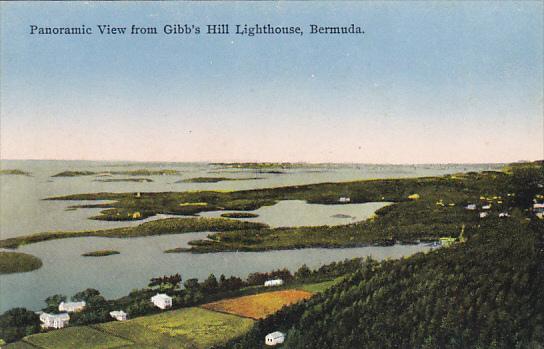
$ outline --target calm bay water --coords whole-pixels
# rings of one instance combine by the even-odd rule
[[[18,169],[30,172],[32,176],[0,175],[0,235],[2,239],[43,231],[100,229],[138,224],[142,222],[108,222],[89,220],[100,209],[82,209],[71,211],[65,208],[80,202],[43,201],[48,197],[80,193],[101,192],[138,192],[201,190],[237,190],[375,178],[414,177],[501,168],[499,165],[419,165],[415,166],[363,165],[332,165],[327,168],[307,168],[283,170],[283,174],[260,173],[254,170],[225,170],[207,164],[181,163],[160,164],[156,163],[95,162],[79,161],[15,161],[5,160],[0,162],[1,169]],[[43,268],[32,272],[0,276],[0,312],[19,305],[35,310],[41,308],[46,297],[58,293],[70,295],[88,287],[97,288],[107,297],[117,297],[127,294],[131,289],[145,287],[150,277],[179,272],[184,279],[195,277],[202,279],[212,273],[246,277],[248,273],[286,267],[293,270],[305,263],[312,267],[347,258],[371,255],[375,258],[396,258],[425,250],[425,246],[401,246],[340,249],[312,249],[247,253],[181,254],[163,254],[164,249],[186,246],[189,240],[206,237],[207,232],[128,239],[76,238],[44,242],[22,247],[18,250],[41,257]],[[340,205],[311,205],[293,199],[254,211],[261,216],[252,220],[265,222],[273,226],[340,224],[365,219],[385,204],[379,203]],[[153,179],[152,183],[118,182],[97,182],[95,176],[52,178],[54,174],[68,170],[87,170],[96,172],[144,169],[176,169],[182,173],[174,176],[144,176]],[[258,180],[228,181],[213,183],[176,183],[177,180],[203,176],[210,177],[263,178]],[[100,249],[118,249],[122,254],[98,258],[81,257],[82,253]],[[218,216],[221,212],[210,212],[205,215]],[[114,178],[131,178],[119,175]],[[337,218],[339,214],[349,216]]]

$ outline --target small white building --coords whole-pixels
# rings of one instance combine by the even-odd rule
[[[486,212],[480,212],[479,216],[480,218],[484,218],[488,216],[488,213]]]
[[[491,205],[485,205],[481,207],[483,208],[481,209],[486,210],[490,210],[491,209]]]
[[[173,307],[172,306],[172,297],[171,297],[166,294],[161,294],[157,293],[155,296],[151,297],[151,300],[154,305],[161,309],[165,309]]]
[[[499,212],[499,217],[501,218],[505,218],[510,216],[509,213],[505,212],[501,212],[500,214]]]
[[[280,286],[284,284],[284,281],[281,279],[272,279],[274,280],[269,280],[265,281],[264,286],[267,287]]]
[[[476,210],[476,204],[469,204],[464,208],[467,210]]]
[[[41,327],[46,328],[57,328],[55,329],[62,328],[66,326],[67,326],[70,318],[68,313],[55,314],[43,313],[41,314],[40,315],[40,320],[42,323]]]
[[[111,317],[119,321],[123,321],[127,320],[127,315],[124,311],[120,310],[118,311],[112,311],[109,313]]]
[[[282,344],[284,342],[285,338],[285,334],[281,332],[277,331],[270,333],[265,336],[265,344],[270,346],[274,346],[278,344]]]
[[[352,200],[348,197],[340,197],[338,201],[338,202],[343,203],[348,203]]]
[[[64,312],[78,312],[84,309],[86,305],[86,301],[81,301],[79,302],[61,302],[58,307],[59,311]]]
[[[538,218],[540,219],[544,219],[544,203],[534,203],[533,206],[533,211]]]

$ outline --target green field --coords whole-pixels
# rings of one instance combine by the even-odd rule
[[[236,316],[219,313],[198,308],[187,308],[178,310],[151,316],[142,317],[124,322],[114,322],[97,325],[95,328],[114,335],[128,339],[136,344],[151,345],[161,348],[206,348],[215,344],[223,343],[248,331],[253,326],[253,321]]]
[[[253,325],[253,320],[198,308],[184,308],[184,309],[166,312],[157,315],[147,316],[120,322],[110,322],[91,326],[73,327],[25,337],[22,341],[9,345],[10,349],[23,349],[35,347],[46,349],[82,349],[137,348],[141,349],[148,348],[162,349],[173,348],[208,348],[213,345],[224,343],[247,332]]]
[[[2,348],[9,349],[36,349],[36,346],[34,346],[22,341],[19,342],[11,343],[5,346],[2,346]]]
[[[24,341],[41,348],[52,349],[83,349],[102,348],[106,349],[113,348],[118,348],[133,344],[132,342],[119,337],[113,336],[90,327],[72,327],[61,330],[55,330],[47,333],[32,335],[24,338]]]
[[[241,335],[250,329],[253,325],[253,321],[236,316],[219,313],[198,308],[188,308],[155,315],[143,317],[122,323],[115,323],[99,325],[100,326],[109,326],[109,333],[116,333],[121,330],[121,326],[129,326],[135,325],[145,329],[145,334],[157,334],[168,337],[170,339],[175,338],[178,345],[172,348],[186,347],[207,348],[212,345],[222,343]],[[133,342],[137,343],[150,344],[157,342],[148,343],[140,339]],[[141,333],[133,337],[125,337],[131,339],[141,338]]]
[[[325,291],[336,284],[340,282],[343,278],[344,277],[340,277],[333,280],[326,281],[318,283],[308,284],[298,287],[296,288],[298,289],[306,291],[313,293],[320,293]]]

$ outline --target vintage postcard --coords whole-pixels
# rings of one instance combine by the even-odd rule
[[[3,1],[0,12],[0,347],[13,349],[288,348],[321,349],[544,348],[544,2],[523,1],[201,2],[27,2]]]

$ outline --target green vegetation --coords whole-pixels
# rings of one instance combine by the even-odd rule
[[[226,314],[219,313],[198,308],[188,308],[184,309],[136,319],[123,322],[110,323],[96,326],[106,332],[124,337],[138,344],[152,345],[156,347],[167,348],[184,348],[188,347],[205,348],[218,344],[223,343],[248,331],[253,324],[252,320]]]
[[[120,254],[120,252],[115,250],[97,250],[99,251],[95,251],[82,254],[82,256],[87,257],[97,257],[108,256],[113,255]]]
[[[327,290],[338,283],[343,280],[343,277],[339,277],[335,279],[317,283],[308,284],[304,284],[301,286],[296,288],[306,291],[314,293],[321,293]]]
[[[149,169],[140,169],[136,170],[116,171],[97,172],[95,171],[67,171],[61,172],[52,176],[53,177],[75,177],[79,176],[102,175],[119,175],[142,176],[165,175],[176,175],[180,173],[179,171],[170,169],[153,170]]]
[[[179,206],[205,206],[209,205],[205,202],[183,202],[185,203],[180,203]]]
[[[13,342],[23,337],[23,336],[38,332],[40,328],[39,320],[39,316],[33,312],[23,308],[13,308],[0,315],[0,338],[6,342]]]
[[[28,172],[17,169],[4,169],[0,170],[0,175],[17,175],[30,176],[32,175]]]
[[[233,212],[229,213],[225,213],[221,214],[221,217],[226,218],[255,218],[259,216],[260,215],[248,212]]]
[[[544,182],[544,173],[541,168],[537,168],[522,176],[516,171],[512,174],[497,172],[472,173],[434,178],[387,180],[315,185],[324,189],[325,198],[305,197],[310,200],[326,201],[330,199],[325,188],[329,186],[341,187],[342,184],[351,188],[348,194],[355,203],[365,198],[360,194],[379,196],[383,200],[392,201],[397,203],[378,210],[375,217],[363,222],[331,227],[305,227],[266,229],[249,231],[223,232],[209,235],[207,240],[190,241],[191,252],[242,251],[252,251],[312,247],[350,247],[372,245],[390,245],[396,243],[414,243],[420,241],[435,241],[442,237],[459,238],[463,227],[469,228],[479,225],[481,221],[477,212],[464,209],[468,203],[489,204],[489,197],[493,203],[490,216],[498,216],[499,212],[509,212],[519,201],[523,201],[522,209],[528,207],[527,199],[519,199],[534,197],[544,191],[538,184]],[[416,200],[410,198],[415,192],[420,197]],[[380,187],[388,182],[392,189]],[[532,186],[527,186],[527,178],[531,178]],[[301,187],[291,187],[294,192]],[[396,194],[388,190],[397,190]],[[517,195],[508,194],[521,193]]]
[[[105,179],[96,179],[93,181],[98,182],[103,182],[107,183],[114,182],[129,182],[148,183],[153,182],[153,180],[148,178],[109,178]]]
[[[343,214],[336,214],[331,216],[333,218],[340,218],[345,219],[352,218],[354,219],[355,217],[349,215]]]
[[[81,349],[85,349],[102,348],[106,349],[113,348],[118,348],[133,344],[131,341],[119,337],[113,336],[93,328],[89,327],[73,327],[60,330],[52,331],[47,333],[32,335],[25,338],[24,341],[41,348],[48,349],[72,349],[76,348]]]
[[[180,253],[191,252],[191,248],[180,247],[176,247],[178,248],[175,248],[164,250],[164,253]]]
[[[154,322],[157,317],[135,319],[129,327],[117,322],[104,324],[113,320],[108,313],[113,310],[124,309],[128,314],[129,318],[160,313],[160,310],[152,305],[149,298],[158,292],[167,293],[173,297],[173,309],[187,308],[220,300],[269,292],[270,288],[263,286],[264,281],[273,278],[282,278],[285,282],[284,286],[274,287],[275,291],[299,289],[313,282],[313,288],[323,288],[322,281],[335,279],[356,271],[361,267],[362,259],[352,259],[325,265],[313,271],[304,265],[292,275],[288,269],[276,270],[266,273],[251,273],[245,281],[238,277],[221,275],[217,279],[213,273],[200,283],[197,278],[185,280],[181,289],[182,278],[180,274],[151,278],[147,288],[132,291],[129,295],[115,300],[106,300],[96,289],[86,289],[71,296],[71,301],[86,301],[86,307],[82,311],[70,314],[70,326],[78,326],[105,323],[98,326],[90,327],[135,342],[138,347],[152,340],[165,344],[167,339],[158,333],[145,334],[149,328],[136,325],[148,322]],[[39,319],[35,313],[22,308],[15,308],[0,315],[0,333],[9,343],[39,331]],[[64,295],[56,294],[46,298],[43,312],[56,313],[61,302],[65,302],[68,298]],[[36,343],[42,338],[46,346],[65,345],[55,334],[50,341],[49,336],[41,336],[31,343]],[[204,321],[204,316],[201,322],[197,321],[197,325],[207,329],[214,326],[214,319]],[[101,336],[100,343],[109,343],[107,338]],[[165,332],[172,328],[168,321]],[[202,339],[211,334],[201,334]],[[25,342],[19,342],[20,347],[24,347]],[[201,331],[191,327],[190,331]],[[173,312],[177,314],[188,314],[183,312]],[[90,336],[98,335],[91,331]],[[82,332],[83,337],[90,335]],[[166,317],[179,315],[168,315],[164,313]],[[232,339],[234,335],[223,340]],[[185,332],[185,327],[179,329]],[[242,334],[237,332],[236,336]]]
[[[28,254],[16,252],[0,252],[0,274],[6,274],[15,273],[26,272],[38,269],[42,266],[42,261],[38,258],[34,256]]]
[[[54,175],[51,177],[69,177],[86,176],[99,174],[99,172],[87,171],[65,171]]]
[[[11,343],[6,346],[2,346],[2,348],[9,349],[36,349],[36,347],[27,343],[26,343],[22,341],[18,341],[20,342]]]
[[[196,178],[191,178],[178,181],[175,183],[215,183],[223,181],[233,181],[250,180],[254,180],[263,179],[258,177],[248,178],[240,178],[218,177],[194,177]]]
[[[357,271],[335,286],[304,303],[293,305],[258,323],[246,336],[227,344],[225,348],[263,348],[262,340],[267,333],[278,330],[288,333],[284,347],[295,348],[540,348],[544,343],[544,299],[542,292],[544,285],[544,222],[534,219],[528,221],[523,218],[506,220],[497,218],[484,221],[479,225],[465,230],[467,242],[427,253],[420,253],[405,259],[379,262],[368,261]]]
[[[355,259],[323,266],[313,271],[304,265],[293,274],[286,270],[250,274],[246,281],[236,277],[216,279],[213,274],[200,283],[197,279],[186,279],[182,290],[180,274],[153,278],[146,289],[136,290],[119,300],[107,301],[95,290],[85,290],[71,298],[87,300],[88,307],[70,320],[73,325],[108,321],[107,310],[124,308],[131,317],[159,312],[149,303],[149,297],[158,291],[167,291],[173,298],[174,308],[194,306],[220,299],[261,292],[263,280],[279,277],[286,281],[285,288],[304,288],[303,284],[313,283],[309,288],[321,292],[309,300],[284,308],[274,315],[258,321],[248,333],[238,332],[225,348],[262,348],[265,334],[278,330],[287,333],[286,348],[541,348],[544,344],[544,262],[544,221],[536,219],[528,208],[533,198],[543,195],[544,169],[538,164],[529,166],[513,166],[511,171],[474,173],[432,178],[335,183],[235,192],[144,193],[141,198],[150,202],[137,208],[160,211],[183,202],[206,202],[208,205],[190,206],[201,210],[235,200],[273,201],[289,198],[299,198],[330,203],[337,202],[339,196],[350,197],[352,201],[391,201],[396,203],[378,211],[374,219],[345,226],[270,229],[265,226],[237,226],[230,232],[218,229],[211,242],[198,241],[192,245],[210,251],[239,247],[251,249],[304,247],[304,241],[329,247],[366,243],[385,244],[446,237],[460,243],[399,260],[376,261]],[[190,337],[194,332],[198,338],[215,338],[214,319],[198,320],[198,313],[171,319],[165,318],[174,311],[162,313],[159,321],[150,321],[154,316],[142,318],[140,326],[121,328],[126,323],[109,323],[93,327],[119,326],[118,335],[133,342],[135,347],[151,346],[150,341],[167,341],[160,347],[221,346],[221,342],[198,342]],[[101,193],[88,196],[104,196],[106,200],[117,200],[115,208],[131,203],[134,195]],[[31,332],[34,319],[12,327],[13,338]],[[476,211],[463,208],[470,203],[480,206],[492,203],[488,217],[481,219]],[[155,227],[140,228],[149,222],[128,231],[128,235],[155,232]],[[166,227],[157,222],[157,229],[173,234],[178,223],[174,221]],[[45,300],[53,308],[64,296],[56,295]],[[224,323],[220,323],[218,333],[232,333]],[[335,286],[324,282],[344,276]],[[499,212],[510,212],[509,218],[499,218]],[[9,311],[0,317],[9,322]]]
[[[377,211],[376,216],[366,221],[340,226],[279,228],[275,229],[233,229],[227,232],[217,228],[218,233],[209,235],[208,240],[191,241],[191,251],[198,253],[225,251],[255,251],[311,247],[349,247],[373,245],[390,245],[396,243],[414,243],[418,241],[434,241],[442,237],[458,238],[463,226],[469,228],[481,223],[477,212],[464,209],[467,204],[489,204],[491,199],[493,206],[489,214],[496,215],[523,200],[523,208],[527,208],[535,194],[544,193],[538,184],[544,183],[544,168],[535,162],[530,166],[514,166],[510,172],[487,171],[480,173],[473,172],[437,177],[369,180],[339,183],[330,183],[228,192],[206,191],[147,193],[136,196],[132,193],[109,193],[79,194],[54,198],[50,200],[111,200],[115,202],[100,206],[106,208],[94,219],[113,220],[128,220],[141,219],[157,214],[170,214],[193,215],[204,211],[227,210],[251,211],[266,205],[272,205],[281,200],[305,200],[310,203],[339,204],[339,197],[349,197],[351,203],[377,202],[392,202],[394,203]],[[186,203],[207,203],[190,206]],[[509,196],[512,192],[520,195]]]
[[[98,325],[88,326],[71,327],[26,337],[20,342],[13,344],[10,348],[25,348],[27,343],[44,349],[68,349],[79,348],[83,349],[138,348],[205,348],[228,341],[245,333],[251,328],[254,321],[232,315],[224,314],[199,308],[186,308],[181,310],[171,311],[151,316],[143,317],[121,322],[111,322]]]
[[[222,231],[252,229],[257,229],[266,227],[266,225],[259,223],[237,221],[233,220],[218,218],[194,218],[171,218],[147,222],[134,227],[126,227],[103,230],[67,232],[46,232],[0,240],[0,248],[16,248],[21,245],[56,239],[92,236],[102,237],[123,238],[185,233],[189,232],[210,231]]]

